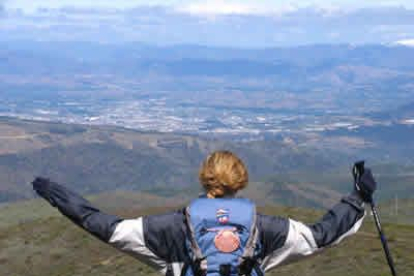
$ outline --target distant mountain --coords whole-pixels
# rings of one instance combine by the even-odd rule
[[[391,136],[397,129],[389,128],[390,140],[384,137],[384,129],[373,132],[332,133],[321,139],[315,146],[307,145],[305,141],[285,141],[276,139],[246,142],[235,142],[185,135],[143,132],[114,127],[78,125],[29,121],[7,118],[1,118],[0,123],[0,202],[32,198],[34,194],[29,184],[35,176],[45,176],[64,184],[81,193],[90,194],[102,193],[115,190],[126,191],[139,191],[159,196],[172,197],[179,195],[196,196],[200,191],[197,176],[199,166],[204,158],[213,150],[224,149],[233,151],[244,160],[249,170],[251,186],[248,192],[249,197],[255,198],[259,201],[297,206],[328,207],[344,194],[350,192],[352,179],[349,170],[353,161],[362,158],[366,158],[370,167],[374,166],[374,170],[382,184],[377,197],[381,200],[386,200],[398,195],[402,198],[412,198],[414,178],[414,164],[406,160],[412,160],[412,148],[410,139],[402,137],[394,141]],[[357,135],[376,144],[366,149],[358,147],[348,148],[346,139],[336,141],[336,137],[351,137]],[[335,141],[333,146],[329,145],[329,140]],[[342,141],[342,147],[338,148],[338,141]]]
[[[128,43],[120,45],[77,42],[59,42],[53,43],[39,42],[11,41],[0,43],[0,101],[18,101],[17,110],[27,105],[33,100],[70,99],[103,99],[107,101],[134,99],[144,97],[165,97],[168,103],[180,104],[205,105],[207,98],[211,100],[211,105],[224,105],[228,107],[269,108],[276,110],[287,109],[297,111],[298,109],[319,112],[332,111],[346,113],[361,113],[368,110],[376,112],[401,105],[414,97],[414,66],[410,59],[414,54],[414,48],[398,46],[370,45],[356,47],[348,45],[315,45],[287,48],[245,49],[220,48],[186,45],[181,46],[159,47],[136,43]],[[221,101],[226,96],[232,100]]]
[[[411,152],[414,146],[414,124],[410,124],[394,123],[395,124],[383,125],[380,124],[371,126],[364,126],[354,129],[349,130],[345,129],[330,131],[325,132],[328,135],[340,136],[359,137],[364,139],[367,141],[375,141],[378,147],[381,144],[385,146],[394,147],[398,147],[398,143],[403,143],[407,151]],[[403,147],[400,148],[403,150]]]
[[[10,120],[3,120],[0,127],[9,131],[1,137],[0,174],[2,195],[9,198],[27,197],[32,194],[27,184],[36,175],[48,176],[57,181],[66,183],[83,192],[93,192],[117,189],[135,190],[157,185],[170,186],[177,190],[184,185],[196,181],[196,174],[188,173],[203,157],[202,152],[195,138],[170,135],[148,134],[141,134],[137,132],[111,128],[91,128],[83,126],[77,126]]]
[[[34,68],[45,70],[71,71],[75,69],[80,72],[92,70],[96,73],[100,71],[126,73],[132,69],[136,71],[143,71],[151,69],[157,69],[157,65],[168,68],[179,65],[184,68],[195,62],[205,66],[201,74],[206,74],[220,71],[220,66],[233,61],[247,67],[233,66],[234,75],[240,70],[255,75],[259,71],[273,72],[282,66],[293,68],[304,68],[307,72],[331,69],[341,65],[373,67],[393,70],[410,71],[414,70],[414,66],[408,58],[414,54],[414,48],[399,46],[369,45],[364,46],[338,45],[314,45],[284,48],[250,49],[225,48],[189,45],[161,47],[135,43],[127,43],[119,45],[86,43],[87,42],[58,42],[54,43],[14,41],[0,41],[0,48],[1,72],[9,68],[9,72],[21,73]],[[175,74],[195,74],[181,69]],[[258,68],[254,64],[264,66],[263,70]],[[116,63],[126,67],[115,67]],[[53,61],[59,60],[59,63]]]
[[[183,192],[196,195],[200,189],[197,177],[198,167],[207,154],[216,149],[228,149],[237,153],[247,163],[252,181],[260,180],[274,174],[333,167],[338,166],[339,157],[329,157],[319,151],[314,152],[278,141],[268,141],[244,143],[234,143],[191,136],[156,133],[145,133],[112,127],[87,126],[17,120],[3,118],[0,122],[1,135],[0,152],[0,201],[14,200],[34,196],[28,183],[36,176],[47,176],[54,180],[68,185],[80,192],[90,194],[118,189],[125,190],[146,191],[157,194],[175,194]]]

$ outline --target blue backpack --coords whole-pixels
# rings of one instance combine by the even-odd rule
[[[256,224],[256,209],[254,203],[247,199],[235,198],[226,198],[214,199],[200,198],[195,200],[187,207],[186,211],[188,235],[187,246],[191,262],[184,267],[182,276],[237,276],[241,275],[254,276],[259,276],[264,275],[258,260],[261,247],[259,243],[258,232]]]

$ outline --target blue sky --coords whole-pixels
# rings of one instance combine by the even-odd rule
[[[178,0],[149,1],[135,0],[97,0],[93,1],[75,0],[0,0],[0,40],[88,41],[107,43],[141,42],[160,45],[194,44],[212,46],[225,46],[245,48],[256,47],[291,46],[322,43],[335,44],[391,44],[403,42],[414,45],[414,0],[339,0],[333,1],[311,0],[299,1],[267,0],[259,1],[247,0],[243,1],[229,0],[194,1]],[[118,9],[87,9],[83,7],[106,7]],[[38,9],[39,7],[58,8],[73,6],[69,9]],[[6,3],[6,13],[1,8],[1,3]],[[20,8],[30,12],[22,13],[15,8]],[[150,7],[161,5],[165,7]]]
[[[83,6],[106,7],[125,8],[143,5],[166,5],[180,8],[187,7],[200,8],[205,10],[209,8],[218,10],[223,9],[227,11],[235,10],[236,11],[252,9],[258,10],[275,9],[284,9],[290,7],[303,7],[314,6],[332,8],[354,8],[389,6],[403,6],[407,8],[414,8],[414,1],[410,0],[333,0],[329,1],[323,0],[304,0],[300,1],[278,0],[246,0],[242,1],[232,0],[210,0],[205,1],[173,0],[154,0],[150,1],[136,0],[96,0],[92,1],[80,0],[5,0],[7,8],[21,8],[27,10],[32,10],[41,7],[49,7],[54,8],[64,6]]]

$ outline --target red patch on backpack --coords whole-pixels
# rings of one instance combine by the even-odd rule
[[[215,237],[214,242],[215,245],[218,250],[224,253],[230,253],[235,251],[239,248],[240,244],[240,239],[236,231],[229,229],[224,229],[217,233]]]

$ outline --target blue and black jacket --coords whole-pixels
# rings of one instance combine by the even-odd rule
[[[186,218],[184,209],[165,214],[140,217],[135,219],[125,219],[112,215],[105,214],[93,206],[85,199],[63,186],[56,183],[50,182],[43,192],[44,197],[64,215],[84,229],[101,240],[149,265],[167,276],[180,276],[184,265],[190,261],[186,244]],[[337,244],[347,237],[357,232],[362,223],[365,213],[362,199],[356,193],[345,197],[322,217],[320,221],[312,225],[306,225],[292,219],[257,214],[257,224],[262,250],[259,260],[263,271],[268,271],[284,264],[301,259],[321,251],[326,248]]]

